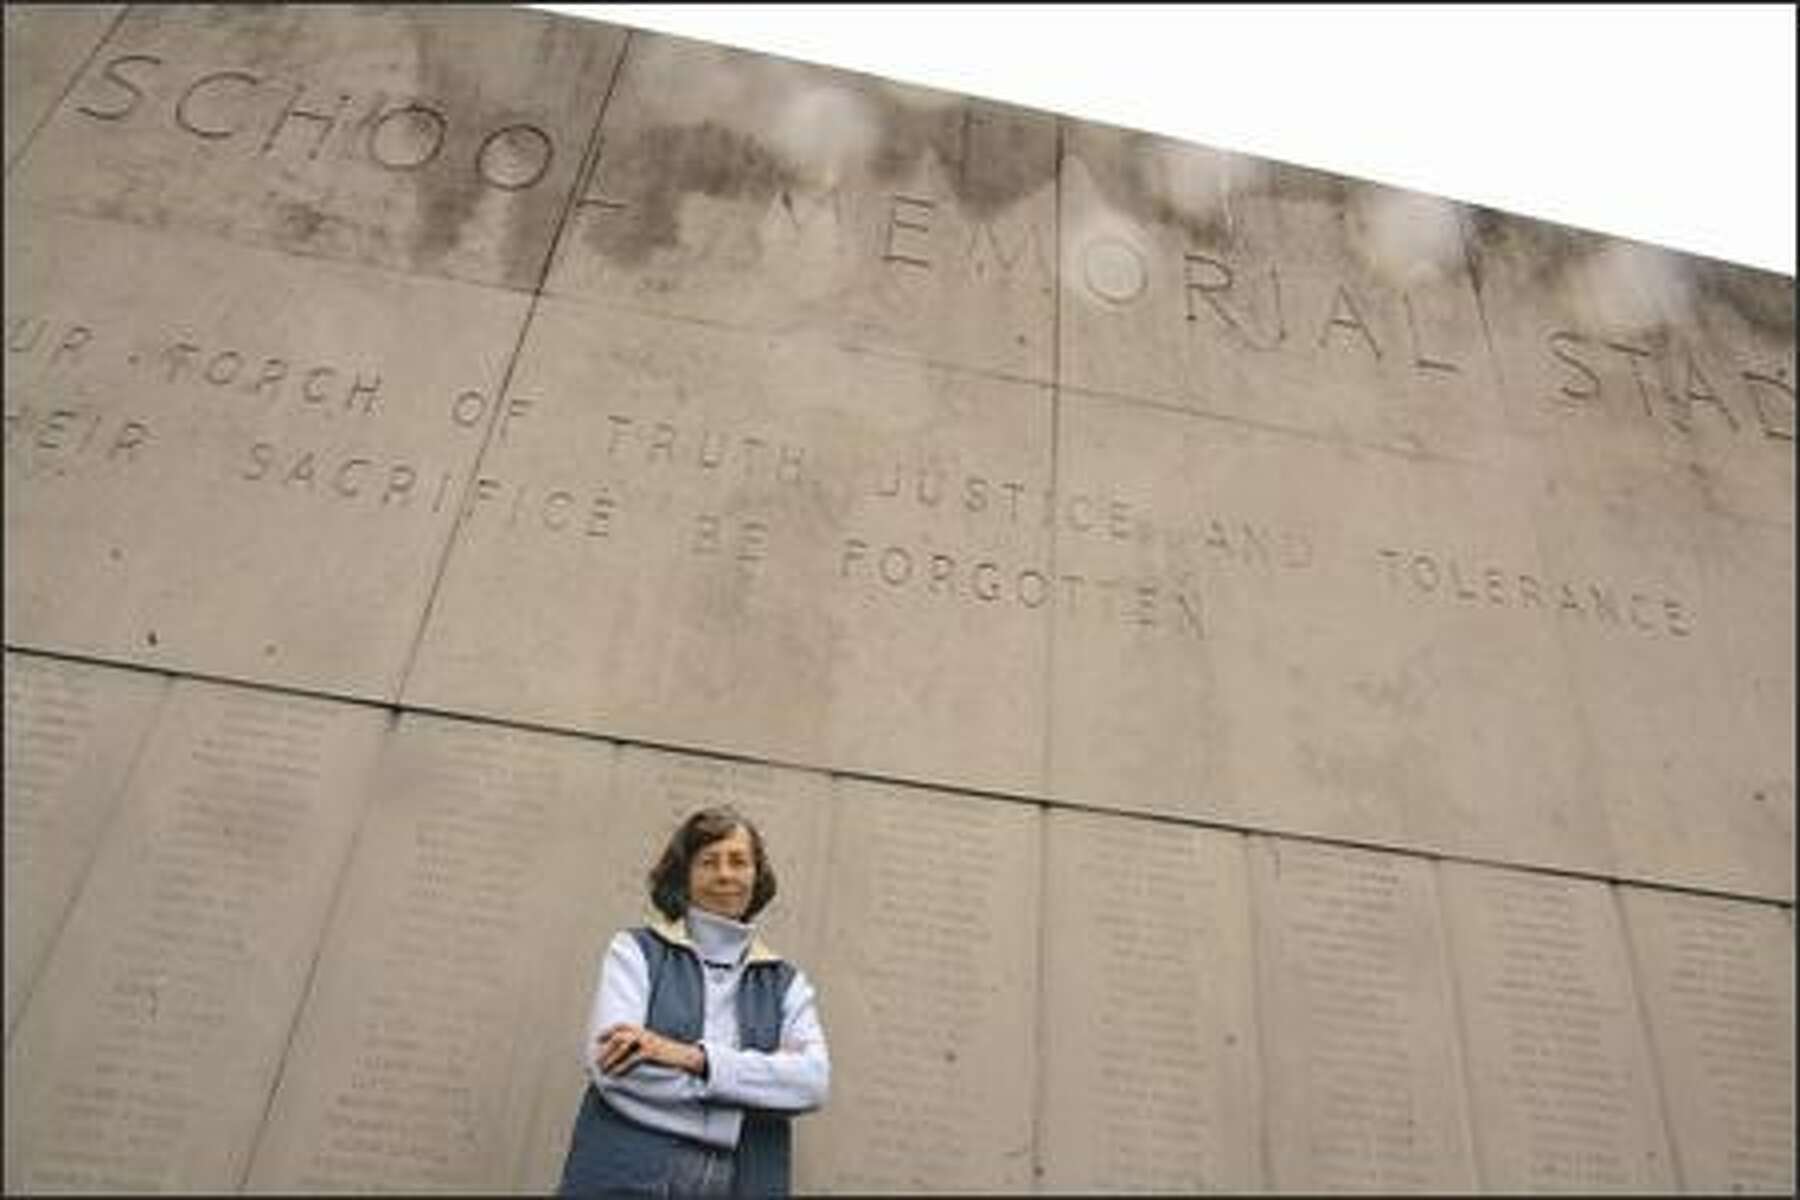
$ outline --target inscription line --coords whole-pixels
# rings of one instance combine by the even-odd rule
[[[507,410],[511,382],[526,345],[556,255],[601,145],[601,130],[632,45],[633,33],[628,28],[586,144],[575,179],[564,202],[532,290],[531,297],[497,388],[481,444],[471,462],[456,501],[456,515],[439,559],[394,691],[396,701],[403,694],[414,669],[450,563],[461,540],[468,513],[464,506],[482,473],[483,465]]]
[[[83,653],[6,643],[5,648],[13,652],[234,686],[248,690],[314,698],[514,730],[572,736],[659,751],[708,757],[715,760],[815,773],[848,780],[956,793],[970,797],[1104,816],[1121,816],[1195,829],[1278,837],[1309,844],[1405,855],[1420,858],[1530,872],[1538,875],[1638,887],[1666,893],[1762,904],[1793,913],[1796,899],[1618,874],[1588,873],[1573,869],[1390,843],[1367,841],[1281,828],[1253,826],[1124,805],[1106,805],[1076,799],[1025,794],[948,780],[878,773],[707,746],[604,733],[578,726],[340,694],[302,687],[279,685],[219,674],[165,671],[134,662]]]
[[[95,58],[112,40],[121,24],[130,11],[131,5],[122,5],[105,31],[96,41],[82,62],[70,75],[53,103],[46,107],[28,134],[15,149],[5,166],[5,175],[9,178],[13,169],[33,143],[52,115],[61,110],[77,83],[85,77]]]

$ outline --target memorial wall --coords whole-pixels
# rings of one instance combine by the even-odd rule
[[[643,872],[682,813],[730,800],[762,823],[782,876],[766,934],[816,978],[835,1065],[830,1105],[798,1123],[795,1183],[805,1191],[1794,1191],[1795,321],[1792,278],[1140,133],[635,30],[496,7],[5,6],[5,1186],[7,1191],[544,1191],[554,1186],[581,1089],[582,1029],[604,940],[643,911]]]

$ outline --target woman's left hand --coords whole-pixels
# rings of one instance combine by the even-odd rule
[[[697,1075],[705,1072],[705,1055],[701,1046],[677,1041],[635,1024],[621,1023],[609,1027],[601,1032],[596,1043],[596,1061],[603,1073],[610,1075],[624,1074],[642,1062],[656,1062]]]

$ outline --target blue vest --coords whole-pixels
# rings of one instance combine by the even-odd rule
[[[672,1152],[684,1141],[675,1135],[638,1124],[614,1110],[590,1082],[578,1113],[558,1195],[570,1196],[659,1191],[670,1178]],[[631,930],[648,966],[649,994],[646,1026],[662,1035],[692,1044],[703,1040],[705,988],[698,956],[689,948],[671,944],[646,927]],[[746,1108],[735,1156],[734,1194],[742,1196],[786,1195],[790,1191],[791,1120],[782,1113]],[[795,969],[785,961],[752,961],[745,966],[736,998],[740,1048],[771,1052],[779,1048],[783,1002]]]

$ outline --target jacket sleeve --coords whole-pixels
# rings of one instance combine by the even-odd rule
[[[824,1031],[818,1015],[815,991],[803,972],[796,971],[783,999],[783,1025],[780,1046],[774,1053],[739,1049],[709,1041],[703,1044],[708,1058],[708,1079],[701,1085],[707,1098],[749,1107],[793,1113],[810,1111],[823,1106],[829,1093],[830,1063]]]
[[[645,1024],[648,1004],[648,968],[639,945],[629,931],[615,934],[602,961],[582,1052],[582,1067],[605,1101],[619,1113],[641,1124],[727,1149],[736,1147],[742,1123],[742,1109],[707,1096],[705,1083],[687,1072],[655,1063],[643,1063],[622,1075],[605,1075],[598,1066],[598,1040],[602,1030],[619,1023]]]

